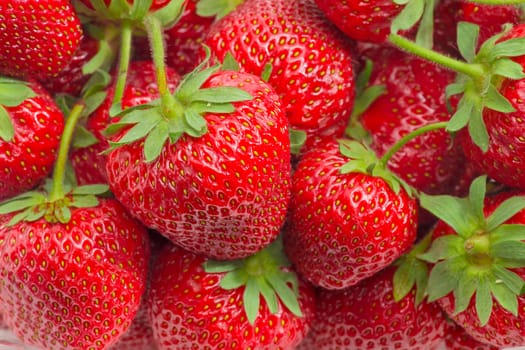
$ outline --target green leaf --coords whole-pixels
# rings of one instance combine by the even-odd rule
[[[229,272],[221,279],[220,285],[221,287],[222,288],[226,290],[231,290],[236,289],[247,284],[249,277],[243,270],[234,270]]]
[[[106,184],[89,184],[91,185],[87,185],[79,186],[73,189],[71,193],[75,196],[76,195],[100,195],[105,193],[109,191],[109,186]]]
[[[0,214],[4,214],[16,212],[35,206],[44,202],[45,198],[42,195],[42,198],[35,197],[21,198],[23,199],[12,200],[5,202],[0,205]]]
[[[489,141],[489,136],[484,122],[482,116],[482,110],[474,107],[471,112],[470,121],[468,125],[468,130],[473,142],[484,152],[488,151]]]
[[[352,116],[359,116],[363,114],[377,99],[379,97],[385,93],[386,89],[385,85],[373,85],[364,90],[356,99],[354,105],[352,112]]]
[[[491,245],[491,251],[494,256],[499,258],[508,259],[525,259],[525,243],[517,241],[505,241],[501,242],[496,242]]]
[[[260,302],[260,292],[259,287],[257,281],[253,278],[248,278],[243,295],[243,303],[247,318],[250,324],[253,325],[256,319],[259,312]]]
[[[59,205],[55,207],[54,214],[55,218],[61,223],[65,224],[68,223],[71,219],[71,212],[70,208],[64,205]]]
[[[299,317],[303,316],[298,300],[298,296],[282,279],[278,274],[270,274],[266,277],[268,281],[273,288],[284,305],[288,308],[290,312]]]
[[[237,6],[243,2],[242,0],[201,0],[197,2],[196,8],[196,12],[199,16],[204,17],[213,17],[217,20],[225,16],[229,13],[233,11]]]
[[[258,281],[260,291],[267,305],[270,312],[270,313],[274,314],[278,312],[279,310],[279,302],[277,296],[272,288],[264,278],[259,278]]]
[[[435,0],[425,0],[425,6],[423,14],[420,22],[418,26],[416,35],[415,42],[423,47],[431,49],[433,46],[434,20]]]
[[[186,2],[185,0],[170,0],[170,2],[159,9],[153,12],[151,15],[157,18],[165,29],[171,28],[174,25],[179,21],[183,13]]]
[[[99,203],[99,202],[98,198],[94,195],[83,195],[79,196],[73,196],[73,197],[72,201],[68,204],[72,207],[81,208],[87,208],[96,207]]]
[[[451,117],[446,128],[447,132],[456,132],[462,129],[467,125],[468,125],[471,118],[471,115],[474,108],[475,107],[473,103],[469,102],[464,98],[462,98],[459,103],[457,109]]]
[[[487,219],[487,228],[490,232],[495,229],[504,223],[515,215],[519,212],[525,209],[525,196],[515,196],[507,199],[498,206],[494,211]]]
[[[150,111],[148,118],[144,119],[140,122],[132,127],[131,129],[127,131],[121,139],[117,142],[111,143],[116,145],[126,144],[137,141],[145,137],[152,129],[158,125],[162,118],[162,117],[158,111]]]
[[[516,295],[520,295],[525,285],[525,281],[518,275],[516,273],[498,265],[496,263],[493,267],[493,272],[495,277],[499,283],[503,283],[510,291]]]
[[[14,80],[2,80],[0,83],[0,105],[7,107],[15,107],[19,105],[28,99],[36,96],[36,94],[32,88],[25,82]]]
[[[492,68],[493,73],[500,76],[516,80],[525,78],[525,73],[522,66],[518,63],[509,59],[499,59],[493,63]]]
[[[268,63],[266,64],[265,64],[261,73],[261,79],[265,82],[269,82],[271,75],[273,71],[273,67],[272,64]]]
[[[207,132],[207,124],[206,120],[202,116],[191,109],[186,109],[184,112],[184,119],[186,123],[189,128],[185,129],[186,133],[187,133],[191,136],[195,137],[199,137],[203,135]]]
[[[486,325],[489,319],[493,306],[493,301],[490,289],[490,283],[485,279],[483,278],[479,280],[477,291],[476,290],[475,306],[478,317],[482,326]]]
[[[440,261],[453,258],[458,257],[464,254],[464,238],[456,235],[446,235],[437,238],[433,241],[429,249],[425,252],[417,256],[418,258],[431,263],[436,263]]]
[[[199,101],[191,103],[190,108],[195,112],[202,115],[203,114],[208,113],[227,114],[231,113],[235,111],[235,107],[230,103],[215,103],[211,104],[206,102],[200,102]]]
[[[92,74],[103,67],[106,64],[112,61],[114,56],[113,49],[107,40],[98,40],[98,50],[96,54],[89,59],[82,67],[82,74],[87,75]]]
[[[428,296],[428,300],[431,302],[445,296],[451,292],[456,288],[459,282],[458,280],[458,276],[453,265],[458,258],[439,262],[432,268],[429,277],[427,290]]]
[[[406,30],[412,28],[421,18],[423,14],[425,6],[425,0],[409,0],[406,4],[402,10],[393,21],[391,27],[391,32],[395,34],[396,33],[401,30]]]
[[[94,134],[83,126],[81,125],[77,125],[75,131],[73,139],[73,147],[76,148],[85,148],[91,146],[100,142]]]
[[[239,269],[242,265],[242,261],[238,260],[225,261],[207,260],[203,265],[204,271],[210,274],[217,273],[221,273],[230,272]]]
[[[521,224],[502,224],[491,230],[490,236],[492,244],[499,242],[509,241],[518,241],[525,240],[525,225]]]
[[[216,72],[217,72],[220,67],[219,65],[215,65],[199,71],[197,67],[194,71],[187,74],[183,80],[180,84],[176,92],[175,90],[174,96],[181,101],[189,103],[191,96],[200,89],[205,82]],[[218,101],[221,102],[226,102],[224,101]]]
[[[488,89],[487,93],[483,101],[485,107],[490,109],[504,113],[508,113],[516,111],[512,105],[495,87],[491,85]]]
[[[457,26],[457,42],[459,51],[462,57],[468,62],[472,62],[476,56],[476,49],[478,41],[479,35],[479,26],[475,24],[470,22],[460,21]]]
[[[483,222],[485,217],[484,212],[484,204],[486,192],[486,188],[487,176],[482,175],[474,179],[469,187],[469,201],[472,211],[477,218],[479,218],[480,222]]]
[[[456,315],[466,310],[469,305],[470,301],[476,290],[477,286],[477,277],[467,269],[462,271],[461,275],[458,279],[458,284],[454,291],[454,305],[455,303],[454,314]]]
[[[307,135],[305,131],[292,128],[289,128],[290,141],[291,153],[296,155],[300,154],[300,152],[307,139]]]
[[[221,66],[222,70],[240,71],[240,66],[239,64],[231,52],[232,51],[228,51],[225,55]]]
[[[525,38],[521,37],[516,38],[512,38],[498,43],[490,50],[489,56],[489,60],[493,60],[497,59],[501,57],[513,57],[518,56],[525,55]]]
[[[147,136],[145,140],[144,147],[144,156],[147,163],[151,162],[157,159],[160,155],[165,145],[169,138],[169,125],[165,122],[160,122],[157,126],[153,128]]]
[[[97,109],[102,105],[107,95],[107,91],[100,91],[96,92],[92,91],[92,93],[87,97],[84,100],[86,108],[84,109],[83,114],[84,116],[88,116],[90,115]]]
[[[14,127],[11,119],[8,112],[7,111],[4,107],[0,105],[0,138],[6,142],[10,142],[13,140],[15,133]]]
[[[394,274],[393,281],[393,291],[394,299],[397,303],[406,296],[411,291],[414,286],[416,281],[415,276],[412,272],[414,267],[409,263],[405,263],[400,265],[396,270]]]
[[[472,235],[476,228],[480,227],[483,223],[479,221],[479,219],[473,212],[468,200],[463,198],[458,198],[446,195],[428,195],[421,192],[420,201],[420,205],[453,228],[460,236],[465,237]]]
[[[518,313],[518,303],[517,296],[502,283],[498,281],[494,281],[490,280],[490,289],[494,297],[499,304],[505,309],[510,312],[516,317]]]
[[[196,91],[189,97],[188,101],[190,102],[199,101],[211,103],[221,103],[236,102],[247,101],[253,99],[253,96],[248,92],[236,87],[224,86],[222,87],[216,87],[210,88],[200,89]]]

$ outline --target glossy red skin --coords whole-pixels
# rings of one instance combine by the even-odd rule
[[[78,47],[83,34],[79,19],[69,0],[51,0],[44,2],[37,0],[12,0],[0,2],[0,15],[3,27],[0,33],[0,74],[23,78],[44,79],[57,75],[68,63]]]
[[[352,66],[352,53],[353,43],[328,22],[313,0],[255,0],[245,2],[211,27],[204,44],[208,45],[219,60],[223,59],[227,52],[231,52],[244,71],[260,76],[266,64],[271,63],[273,67],[269,82],[281,97],[291,128],[305,131],[308,136],[306,148],[322,139],[342,136],[353,106],[354,92],[354,74]]]
[[[21,222],[10,227],[5,225],[12,215],[1,215],[0,220],[0,258],[2,262],[0,269],[0,301],[6,322],[11,330],[25,343],[51,350],[76,349],[108,349],[129,326],[139,307],[141,297],[144,292],[149,254],[149,242],[146,229],[131,217],[115,199],[101,199],[97,207],[78,209],[73,208],[70,224],[51,224],[42,219],[35,222]]]
[[[153,330],[150,323],[147,311],[146,302],[144,298],[130,326],[127,330],[109,350],[158,350],[153,337]]]
[[[315,0],[318,6],[333,23],[348,36],[353,39],[359,41],[381,43],[385,42],[390,32],[390,27],[394,18],[401,12],[403,6],[396,4],[391,0],[377,0],[373,1],[363,0],[346,1],[340,0]]]
[[[472,141],[465,131],[460,135],[464,152],[468,159],[473,163],[478,165],[479,170],[499,182],[511,187],[525,189],[525,141],[523,137],[525,133],[525,105],[523,101],[525,97],[525,79],[512,80],[504,78],[499,87],[500,93],[507,98],[515,109],[515,112],[505,113],[498,112],[485,108],[483,112],[483,117],[490,140],[488,149],[484,154]],[[515,25],[505,39],[515,37],[525,37],[525,24]],[[525,68],[525,56],[520,56],[512,59]]]
[[[134,142],[111,151],[108,156],[107,170],[110,187],[120,201],[138,218],[149,227],[156,230],[187,250],[220,259],[234,259],[248,256],[263,248],[277,237],[286,215],[290,186],[290,147],[287,121],[277,95],[268,84],[253,75],[229,71],[215,73],[203,87],[229,86],[240,87],[255,97],[249,101],[234,103],[235,112],[226,114],[207,113],[204,117],[208,124],[208,131],[203,137],[195,138],[184,135],[174,144],[166,143],[159,156],[154,162],[146,163],[143,156],[143,141]]]
[[[107,137],[104,133],[105,129],[109,126],[111,119],[109,112],[113,102],[114,92],[114,85],[107,89],[107,95],[103,103],[91,114],[86,122],[86,129],[92,133],[98,140],[98,143],[87,147],[79,148],[73,148],[70,154],[71,163],[73,167],[77,180],[80,185],[104,183],[102,184],[107,184],[107,179],[106,166],[107,156],[104,152],[109,148],[109,143]],[[130,63],[122,103],[123,108],[131,107],[150,102],[159,97],[155,73],[154,65],[152,61],[135,61]],[[167,67],[168,88],[173,92],[182,78],[173,70]]]
[[[303,339],[310,328],[315,315],[315,298],[313,289],[310,285],[299,279],[299,305],[304,317],[295,316],[279,301],[278,312],[272,315],[262,297],[258,315],[253,325],[248,322],[242,304],[244,287],[228,290],[218,286],[225,273],[211,274],[205,273],[202,266],[206,259],[201,256],[193,254],[175,246],[171,246],[161,252],[153,271],[149,307],[149,314],[159,350],[192,349],[250,349],[255,350],[292,349]]]
[[[497,350],[501,348],[486,344],[482,343],[474,339],[469,335],[458,325],[450,321],[447,326],[445,339],[446,345],[446,350]]]
[[[33,188],[42,182],[50,173],[57,156],[57,152],[64,125],[64,116],[49,94],[39,83],[32,81],[29,85],[34,91],[37,96],[27,99],[17,107],[5,107],[13,124],[15,132],[14,138],[9,142],[0,139],[0,200],[9,198]]]
[[[493,298],[493,310],[487,324],[483,326],[479,326],[479,322],[475,308],[475,298],[473,298],[466,310],[456,315],[454,313],[454,298],[451,293],[437,301],[447,314],[449,318],[465,329],[466,333],[478,341],[500,347],[504,348],[525,345],[525,317],[522,312],[515,316],[501,307],[499,303]],[[486,218],[494,211],[497,206],[511,195],[519,195],[523,196],[524,192],[501,192],[485,200],[484,214]],[[456,234],[452,228],[441,221],[439,221],[433,229],[432,234],[434,239],[446,235]],[[525,210],[522,210],[509,220],[504,224],[525,224]],[[515,273],[523,279],[525,278],[525,268],[508,269]],[[518,310],[523,310],[525,307],[525,296],[518,296]]]
[[[416,307],[415,302],[415,289],[399,302],[395,302],[393,295],[393,287],[392,283],[395,267],[390,266],[371,277],[352,287],[341,290],[333,291],[320,289],[317,298],[317,312],[313,327],[305,342],[299,346],[296,350],[329,350],[333,349],[370,350],[390,350],[399,349],[422,350],[437,350],[441,348],[445,331],[446,322],[438,305],[424,301]]]
[[[340,174],[339,168],[349,160],[341,155],[336,141],[330,141],[305,153],[299,162],[292,178],[292,196],[290,201],[289,220],[284,237],[285,250],[298,272],[315,285],[329,289],[341,289],[354,285],[389,265],[412,245],[416,237],[417,215],[417,203],[402,189],[396,195],[383,179],[360,173]]]
[[[379,49],[378,55],[373,56],[374,64],[369,86],[382,85],[386,88],[385,93],[378,97],[360,117],[360,121],[372,138],[371,146],[379,156],[383,155],[405,135],[423,126],[438,122],[448,121],[451,115],[446,106],[445,87],[453,82],[456,76],[453,72],[412,55],[393,49]],[[461,148],[445,130],[428,132],[412,140],[395,153],[388,163],[390,169],[417,190],[430,194],[450,193],[463,171],[465,160]]]
[[[75,96],[80,96],[81,91],[91,75],[83,74],[82,69],[83,65],[89,61],[98,51],[99,45],[97,40],[89,36],[84,36],[77,49],[69,62],[60,72],[57,76],[45,79],[40,82],[52,95],[63,93]]]
[[[153,0],[151,5],[150,7],[150,11],[156,10],[161,8],[168,4],[171,0]],[[88,7],[90,9],[94,9],[92,3],[91,5],[91,0],[78,0]],[[107,7],[108,6],[109,6],[112,0],[103,0]],[[128,0],[127,2],[131,5],[133,4],[133,0]]]

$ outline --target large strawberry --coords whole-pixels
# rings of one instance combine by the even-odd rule
[[[76,348],[81,349],[105,349],[119,337],[129,326],[138,308],[145,285],[147,263],[149,251],[146,230],[129,216],[121,205],[113,199],[102,199],[96,207],[72,209],[69,223],[53,223],[43,218],[30,222],[22,221],[11,225],[14,214],[2,215],[0,219],[0,248],[1,266],[0,299],[6,323],[13,332],[27,344],[33,344],[48,349]]]
[[[109,147],[109,143],[104,131],[110,124],[112,120],[110,114],[115,88],[116,74],[113,74],[111,86],[106,89],[106,95],[104,100],[98,108],[90,114],[85,122],[85,129],[91,137],[82,139],[79,133],[70,155],[72,164],[78,183],[82,185],[87,184],[107,183],[106,162],[108,156],[104,153]],[[130,63],[127,79],[122,98],[122,108],[128,108],[146,103],[158,98],[158,90],[155,77],[155,68],[152,61],[135,61]],[[180,81],[180,76],[170,68],[166,72],[170,90],[174,89]]]
[[[0,78],[0,148],[0,200],[19,194],[36,186],[49,174],[55,161],[61,133],[64,127],[64,116],[49,94],[40,84],[34,81],[26,83],[8,78]]]
[[[233,56],[243,70],[259,76],[264,75],[265,68],[272,67],[268,81],[281,97],[291,128],[307,132],[307,147],[320,138],[341,136],[353,106],[354,86],[352,63],[352,43],[333,26],[326,19],[313,0],[274,1],[264,0],[254,0],[245,2],[214,24],[204,42],[221,61],[229,54]]]
[[[480,176],[471,184],[468,197],[460,198],[442,195],[438,196],[421,195],[421,204],[441,219],[432,230],[432,244],[429,250],[418,257],[432,263],[427,290],[429,300],[438,302],[452,320],[461,326],[471,336],[478,341],[501,347],[521,346],[525,345],[524,337],[525,319],[521,311],[525,305],[525,300],[521,294],[525,284],[523,229],[525,224],[525,197],[522,192],[508,191],[486,196],[486,176]]]
[[[416,200],[408,195],[402,186],[395,187],[395,182],[381,166],[376,166],[374,172],[368,173],[371,167],[369,154],[364,147],[356,142],[351,143],[346,141],[340,144],[334,140],[318,146],[306,152],[300,160],[292,177],[292,197],[290,202],[289,219],[285,236],[285,248],[291,260],[299,272],[315,285],[330,289],[341,289],[355,284],[389,265],[409,248],[416,239],[417,207]],[[372,174],[384,174],[384,178]]]
[[[414,289],[401,299],[396,300],[393,283],[396,267],[390,266],[356,285],[342,290],[333,291],[321,289],[318,293],[317,310],[315,322],[304,344],[299,345],[298,349],[305,350],[349,349],[356,350],[374,349],[389,350],[399,349],[422,350],[434,350],[441,349],[445,332],[446,321],[438,304],[425,302],[416,303],[415,297],[416,293]]]
[[[173,246],[167,247],[161,252],[153,272],[149,305],[149,312],[155,337],[159,350],[184,349],[284,349],[293,349],[305,336],[313,321],[315,309],[314,291],[310,285],[299,279],[289,267],[278,241],[255,255],[243,260],[223,262],[215,262]]]
[[[0,15],[2,26],[0,33],[0,74],[24,78],[43,79],[57,75],[70,61],[78,47],[83,34],[79,19],[69,0],[55,0],[43,2],[38,0],[15,0],[0,2]]]

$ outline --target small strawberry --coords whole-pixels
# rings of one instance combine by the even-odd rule
[[[346,140],[342,142],[330,141],[309,150],[300,159],[292,178],[292,196],[290,201],[289,220],[284,238],[286,251],[298,272],[315,285],[330,289],[341,289],[355,284],[389,265],[406,251],[413,243],[416,237],[417,215],[417,203],[381,165],[376,165],[373,171],[369,171],[374,160],[370,152],[358,143]]]
[[[344,289],[335,291],[320,289],[317,296],[317,314],[311,331],[303,344],[299,345],[298,350],[317,350],[342,349],[363,350],[367,349],[382,350],[407,349],[414,350],[440,350],[443,341],[446,323],[441,310],[437,304],[424,301],[416,304],[414,288],[402,299],[396,300],[393,283],[396,267],[390,266],[354,286]]]
[[[151,319],[155,337],[159,350],[177,349],[293,349],[306,335],[313,321],[315,310],[314,292],[311,286],[299,279],[289,267],[278,241],[258,253],[245,259],[225,262],[215,262],[172,245],[162,251],[153,271],[149,308],[149,315]]]
[[[281,97],[291,128],[307,133],[306,148],[324,138],[342,136],[353,105],[354,89],[354,74],[352,64],[352,43],[329,22],[312,0],[275,1],[265,0],[245,1],[211,27],[204,43],[221,62],[230,54],[239,63],[241,70],[260,76],[265,75],[265,68],[271,67],[271,71],[267,80]]]
[[[109,143],[107,137],[104,133],[105,129],[109,126],[112,120],[110,113],[115,90],[116,74],[113,74],[112,79],[113,83],[106,91],[106,97],[99,107],[89,115],[85,125],[85,130],[92,135],[86,144],[77,141],[77,145],[74,145],[70,155],[73,167],[78,183],[82,185],[88,184],[107,183],[107,179],[106,166],[107,156],[104,152],[109,148]],[[130,63],[126,84],[123,94],[122,103],[122,108],[128,108],[146,103],[158,98],[158,90],[155,77],[155,68],[152,61],[135,61]],[[176,72],[171,69],[167,69],[167,75],[170,89],[174,89],[179,83],[181,78]]]
[[[28,78],[44,80],[57,75],[71,60],[80,43],[83,34],[79,19],[69,0],[53,0],[44,2],[37,0],[14,0],[0,2],[0,18],[2,25],[2,31],[0,31],[0,74],[27,79]]]
[[[33,188],[42,182],[44,178],[48,176],[56,159],[60,136],[64,127],[64,116],[47,91],[36,81],[26,82],[0,77],[0,139],[0,200],[8,198]]]
[[[440,219],[431,231],[433,242],[429,249],[418,257],[432,264],[427,289],[429,300],[437,302],[454,322],[461,326],[471,336],[478,341],[500,347],[525,346],[524,335],[525,319],[520,311],[525,305],[525,300],[521,293],[525,286],[523,229],[525,224],[525,197],[522,192],[512,191],[505,191],[486,197],[486,175],[475,179],[471,184],[468,197],[461,198],[444,195],[432,196],[421,194],[421,205]]]

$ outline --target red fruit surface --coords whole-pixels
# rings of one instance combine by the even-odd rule
[[[353,106],[354,90],[354,82],[352,64],[352,53],[353,43],[328,22],[313,0],[256,0],[245,2],[217,22],[211,27],[204,44],[208,45],[220,61],[230,52],[244,71],[260,76],[266,64],[271,64],[272,72],[268,81],[281,97],[291,128],[305,131],[307,135],[306,148],[324,138],[342,136]]]
[[[57,75],[69,63],[80,43],[82,32],[80,21],[69,0],[49,0],[43,2],[39,0],[12,0],[0,2],[0,19],[2,26],[0,33],[0,74],[22,78],[43,79]]]
[[[299,296],[298,300],[304,317],[295,316],[279,301],[278,312],[272,315],[262,297],[258,315],[253,325],[248,322],[243,305],[244,286],[227,291],[218,285],[224,273],[208,274],[201,268],[206,258],[185,251],[175,246],[171,246],[161,252],[153,272],[151,288],[149,313],[159,350],[192,349],[251,349],[255,350],[292,349],[304,338],[309,329],[314,317],[315,304],[313,288],[299,279]]]
[[[89,116],[85,126],[96,138],[98,142],[87,147],[77,148],[73,148],[70,156],[77,180],[80,185],[103,183],[107,183],[107,178],[106,167],[107,155],[103,152],[108,149],[109,143],[107,137],[104,133],[105,129],[109,126],[112,121],[110,114],[110,109],[113,102],[115,88],[114,85],[107,89],[107,95],[103,103]],[[149,61],[133,61],[129,66],[127,78],[122,101],[123,108],[131,107],[147,103],[159,97],[154,66],[153,62]],[[173,69],[166,69],[169,89],[174,90],[181,78]]]
[[[485,153],[477,146],[473,142],[466,132],[461,133],[464,152],[471,162],[477,165],[480,171],[497,181],[511,187],[525,189],[525,140],[523,136],[525,132],[525,105],[522,101],[525,97],[525,79],[502,79],[498,89],[501,94],[514,106],[515,112],[504,113],[485,108],[483,112],[483,118],[489,137],[488,149]],[[514,27],[502,40],[525,37],[525,24],[521,24]],[[525,68],[525,56],[511,58]]]
[[[244,89],[255,98],[249,101],[233,103],[236,110],[231,113],[208,113],[203,116],[208,126],[208,133],[196,138],[183,134],[176,143],[166,143],[157,159],[148,163],[143,160],[143,141],[137,141],[117,148],[109,153],[107,165],[108,180],[113,193],[133,214],[149,227],[154,229],[188,250],[221,259],[233,259],[248,256],[263,248],[276,238],[285,218],[289,196],[290,178],[290,145],[287,121],[277,95],[270,86],[251,74],[228,71],[213,74],[202,87],[230,86]]]
[[[340,168],[350,160],[340,154],[338,142],[331,141],[312,149],[304,154],[297,166],[292,178],[292,196],[290,201],[289,218],[284,237],[285,247],[287,254],[299,273],[315,285],[330,289],[341,289],[355,284],[389,265],[409,248],[415,240],[417,221],[417,205],[415,199],[410,197],[402,188],[397,195],[382,178],[356,172],[341,175]]]
[[[333,23],[342,31],[351,38],[358,41],[381,43],[386,41],[387,36],[390,34],[390,27],[394,18],[401,12],[403,6],[395,3],[391,0],[374,0],[376,1],[362,0],[347,1],[341,0],[315,0],[318,6]]]
[[[0,139],[0,200],[6,199],[31,189],[41,183],[44,178],[48,176],[51,171],[56,158],[61,135],[64,127],[64,116],[49,94],[39,83],[33,81],[28,85],[35,91],[35,96],[27,99],[19,105],[14,107],[5,107],[13,124],[15,133],[13,138],[10,142]]]
[[[488,344],[482,343],[474,339],[469,335],[465,331],[465,330],[458,325],[453,322],[449,322],[446,329],[446,334],[445,338],[446,342],[446,349],[449,350],[498,350],[499,348]]]
[[[393,275],[396,267],[391,266],[352,287],[335,291],[319,289],[317,300],[317,313],[313,326],[304,343],[300,344],[297,350],[325,350],[340,349],[363,350],[392,350],[396,349],[425,350],[436,350],[441,349],[445,331],[446,322],[440,309],[435,303],[420,302],[419,306],[415,304],[415,289],[397,303],[394,299],[393,292]]]
[[[516,346],[521,346],[525,345],[525,318],[521,312],[516,316],[502,307],[497,300],[493,297],[493,308],[487,323],[481,327],[475,305],[475,298],[473,297],[465,311],[458,313],[454,313],[454,295],[450,293],[444,297],[437,300],[438,303],[448,315],[449,318],[465,329],[466,333],[478,341],[491,344],[502,348]],[[523,193],[511,192],[502,192],[486,198],[484,206],[484,214],[486,218],[506,199],[513,195],[523,195]],[[433,239],[446,235],[452,235],[456,234],[454,230],[442,221],[438,221],[432,232]],[[504,223],[506,224],[525,224],[525,210],[523,210]],[[509,270],[517,274],[521,279],[525,278],[525,268],[509,268]],[[523,310],[525,307],[525,297],[517,296],[518,310]]]
[[[128,328],[139,307],[141,298],[146,286],[146,277],[149,255],[149,242],[146,229],[127,214],[122,206],[114,199],[101,199],[97,207],[72,209],[69,224],[49,223],[43,219],[32,222],[20,222],[12,226],[5,226],[13,214],[0,216],[0,277],[0,303],[6,322],[11,330],[25,343],[51,350],[78,349],[106,349],[118,339]]]

